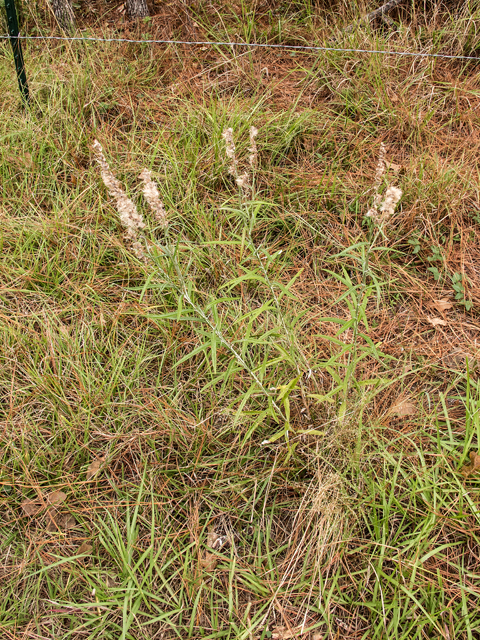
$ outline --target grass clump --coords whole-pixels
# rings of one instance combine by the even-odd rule
[[[33,102],[29,113],[20,110],[9,51],[4,42],[0,163],[1,270],[0,323],[1,506],[0,552],[4,594],[0,607],[0,636],[7,638],[300,638],[476,638],[478,634],[479,441],[477,176],[479,75],[475,65],[449,60],[417,60],[374,54],[286,52],[74,43],[68,44],[24,43]],[[145,28],[154,37],[238,38],[274,42],[346,42],[352,48],[460,53],[476,47],[470,14],[402,6],[392,16],[397,26],[354,23],[364,9],[339,6],[336,22],[324,6],[299,3],[277,7],[243,4],[239,10],[196,3],[187,8],[162,4]],[[131,23],[98,24],[87,14],[77,16],[78,25],[106,35],[134,32]],[[25,16],[26,29],[51,27],[40,9]]]

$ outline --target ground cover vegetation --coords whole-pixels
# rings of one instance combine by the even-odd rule
[[[480,289],[479,121],[480,67],[475,61],[406,57],[366,53],[244,49],[236,47],[36,41],[23,43],[32,99],[29,111],[21,108],[8,41],[1,43],[0,198],[0,418],[1,422],[0,637],[7,639],[302,638],[306,639],[480,638],[479,594],[480,392],[477,369]],[[132,23],[119,2],[73,2],[77,33],[117,37],[314,44],[343,48],[477,55],[479,3],[404,2],[389,13],[388,22],[359,20],[379,4],[247,1],[231,3],[173,2],[149,3],[150,19]],[[22,31],[62,35],[46,2],[22,4]]]

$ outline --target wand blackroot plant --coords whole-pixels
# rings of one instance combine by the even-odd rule
[[[246,240],[246,245],[258,265],[262,275],[261,279],[268,288],[276,311],[276,318],[279,322],[283,334],[280,338],[280,343],[284,343],[285,361],[295,370],[295,377],[286,385],[281,385],[270,390],[278,392],[277,403],[282,405],[283,413],[280,417],[284,423],[283,429],[266,440],[262,444],[270,444],[284,437],[292,454],[296,446],[290,444],[290,404],[289,397],[292,391],[299,389],[302,397],[304,416],[309,419],[309,412],[302,378],[304,373],[297,362],[303,361],[304,370],[309,371],[309,365],[292,331],[287,325],[284,312],[280,305],[280,300],[285,293],[285,286],[278,282],[272,281],[268,269],[280,251],[273,255],[269,253],[267,247],[257,246],[252,234],[256,224],[257,215],[262,204],[255,202],[254,177],[258,162],[258,151],[256,140],[258,129],[252,125],[249,132],[248,164],[252,175],[246,171],[240,173],[232,127],[225,129],[222,136],[225,141],[225,150],[229,165],[229,173],[234,176],[240,192],[239,202],[240,206],[238,211],[245,222],[244,232]],[[252,273],[252,280],[259,280],[258,274]]]
[[[191,282],[186,281],[177,258],[176,249],[169,246],[168,241],[168,221],[165,209],[157,187],[151,178],[151,172],[144,168],[139,177],[143,183],[143,194],[158,221],[165,232],[167,244],[163,246],[157,245],[161,254],[167,258],[174,269],[177,278],[176,282],[171,278],[171,268],[165,269],[156,256],[146,256],[139,232],[146,227],[142,217],[132,200],[128,198],[121,185],[112,172],[104,155],[101,144],[95,139],[92,147],[97,161],[100,167],[102,179],[110,195],[114,199],[121,223],[126,229],[125,238],[131,242],[132,249],[137,256],[145,261],[149,258],[158,266],[164,278],[181,299],[180,306],[185,302],[203,322],[207,324],[211,330],[215,341],[217,341],[231,353],[241,368],[246,370],[260,390],[266,395],[270,395],[260,379],[242,356],[220,329],[218,322],[214,317],[210,317],[194,299]],[[248,175],[238,176],[233,140],[231,136],[230,158],[232,162],[231,170],[238,178],[237,182],[242,190],[247,187]],[[258,132],[253,126],[251,132],[250,163],[253,167],[256,162],[257,152],[254,139]],[[280,407],[274,402],[270,400],[270,406],[275,414],[282,414]]]
[[[367,309],[369,299],[375,290],[377,291],[377,305],[380,301],[381,285],[370,265],[371,256],[375,250],[378,238],[385,235],[384,230],[385,223],[394,215],[396,206],[403,194],[400,188],[388,185],[384,193],[380,193],[387,169],[385,144],[381,143],[379,157],[373,181],[374,194],[373,203],[366,215],[374,221],[376,226],[371,230],[371,236],[369,241],[358,243],[353,247],[331,257],[332,261],[348,256],[353,262],[362,279],[358,284],[352,279],[350,271],[343,266],[343,273],[339,274],[332,271],[331,274],[348,289],[342,296],[349,308],[350,317],[343,325],[342,330],[337,333],[338,338],[345,329],[352,330],[352,338],[348,341],[346,351],[346,365],[343,371],[336,372],[336,380],[338,384],[336,391],[341,401],[338,417],[340,422],[344,421],[348,414],[357,416],[360,423],[364,406],[380,388],[370,394],[358,393],[362,388],[356,378],[357,363],[367,355],[374,358],[380,358],[379,353],[368,336],[369,328]],[[362,430],[358,428],[357,441],[357,451],[360,447]],[[349,409],[353,398],[357,406]],[[357,394],[350,394],[354,386],[357,390]],[[364,342],[363,346],[358,344],[360,336]],[[321,397],[322,402],[326,396]]]

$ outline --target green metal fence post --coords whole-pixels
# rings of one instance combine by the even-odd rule
[[[15,0],[5,0],[5,5],[7,17],[7,23],[9,38],[12,45],[19,87],[25,105],[29,103],[29,91],[22,51],[21,41],[19,38],[19,31],[18,20],[15,3]]]

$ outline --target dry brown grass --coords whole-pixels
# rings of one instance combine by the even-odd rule
[[[1,568],[6,594],[0,610],[0,636],[7,638],[152,638],[159,637],[284,638],[475,638],[478,634],[478,477],[459,473],[478,443],[478,242],[479,78],[477,65],[360,54],[318,54],[203,47],[71,46],[27,45],[27,64],[36,103],[29,119],[16,111],[16,87],[5,81],[1,188],[2,270],[0,321],[2,326],[1,411],[2,492]],[[295,43],[332,41],[353,48],[386,48],[467,53],[476,47],[468,14],[450,20],[457,7],[406,5],[391,16],[402,21],[398,33],[362,27],[346,38],[340,30],[357,15],[349,5],[338,4],[335,25],[327,5],[261,3],[218,7],[204,3],[157,3],[152,21],[135,26],[124,20],[115,3],[90,2],[83,5],[78,24],[111,36],[193,39],[252,39]],[[89,150],[95,136],[101,141],[113,171],[144,216],[151,262],[138,262],[123,239],[116,212],[103,189]],[[250,228],[223,150],[222,130],[233,127],[239,157],[248,159],[249,127],[259,128],[254,198],[264,203]],[[399,169],[388,176],[403,189],[403,201],[381,234],[364,216],[372,204],[375,168],[381,143]],[[261,445],[282,428],[266,411],[267,397],[252,385],[252,372],[281,353],[288,354],[265,370],[264,387],[278,387],[303,374],[290,396],[290,440]],[[210,331],[185,315],[193,312],[177,292],[187,283],[201,312],[218,315],[218,327],[237,349],[249,334],[248,367],[237,369],[226,345],[216,345],[217,372],[213,364]],[[21,509],[24,499],[42,499],[56,489],[68,494],[61,513],[75,516],[75,527],[48,532],[46,509],[33,516]],[[170,221],[167,236],[143,203],[138,175],[145,166],[152,172]],[[266,263],[268,278],[282,286],[297,278],[277,308],[268,282],[248,281],[225,287],[248,270],[263,277]],[[41,11],[27,15],[26,28],[55,28]],[[210,531],[229,541],[218,552],[207,545]],[[330,403],[311,397],[330,393],[338,376],[343,386]],[[364,315],[338,333],[364,301]],[[71,560],[84,542],[94,547],[89,555]],[[87,480],[88,468],[101,460],[101,472]],[[268,310],[252,320],[252,314],[268,301]],[[457,282],[463,284],[463,299],[455,300]],[[399,416],[400,399],[412,407]],[[178,244],[175,261],[167,253]]]

